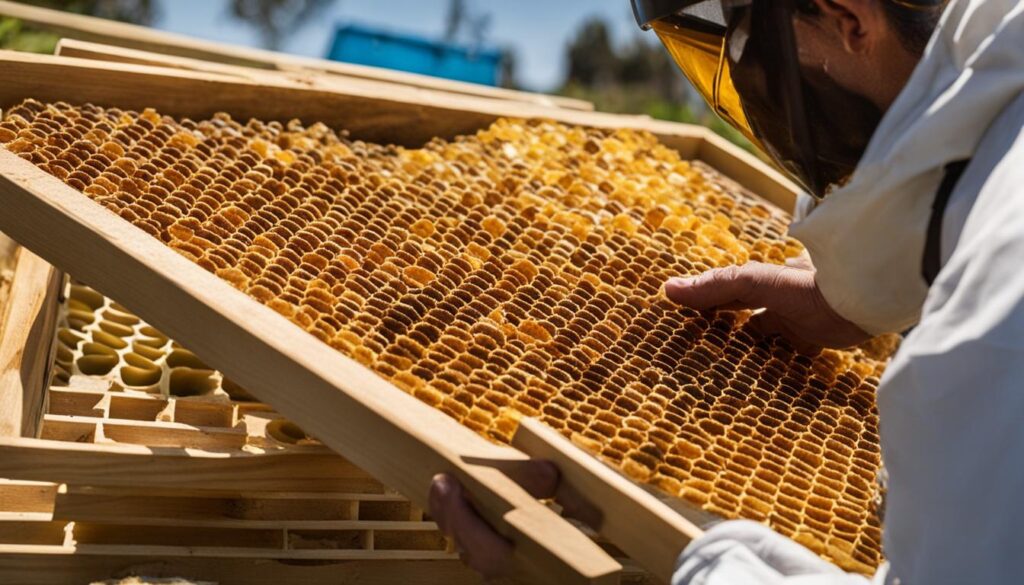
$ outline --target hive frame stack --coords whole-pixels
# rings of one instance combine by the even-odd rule
[[[371,582],[390,583],[404,571],[414,572],[427,582],[477,583],[477,577],[460,565],[433,523],[425,520],[421,511],[365,473],[325,450],[266,406],[249,400],[230,387],[240,402],[228,399],[218,373],[204,372],[195,357],[109,301],[81,285],[74,285],[60,312],[53,387],[47,391],[38,445],[46,452],[35,459],[38,477],[67,484],[0,480],[0,541],[16,539],[20,546],[4,547],[1,573],[5,581],[21,583],[85,582],[134,573],[155,576],[189,575],[219,580],[330,582],[354,570]],[[86,375],[111,349],[123,347],[155,358],[163,367],[158,385],[137,375]],[[201,450],[222,456],[198,476],[185,449]],[[223,463],[223,457],[247,452],[272,453],[277,457],[251,458],[250,472]],[[144,475],[111,445],[117,443],[137,455],[151,468]],[[170,372],[209,379],[208,384],[170,380]],[[298,561],[328,563],[320,569],[287,566]],[[160,347],[176,355],[169,364],[154,355]],[[284,456],[289,470],[265,470]],[[202,396],[167,396],[195,393],[209,385],[211,390]],[[310,479],[308,469],[329,469]],[[156,461],[151,449],[166,452]],[[27,469],[31,462],[9,461]]]
[[[567,122],[609,127],[627,125],[644,127],[660,134],[662,140],[680,149],[684,156],[709,159],[728,169],[742,181],[774,197],[777,203],[787,207],[792,197],[791,189],[749,156],[744,156],[703,130],[620,117],[539,110],[519,105],[484,103],[469,98],[455,97],[426,104],[406,102],[374,96],[366,87],[354,83],[351,88],[334,85],[329,89],[300,89],[280,81],[268,80],[259,84],[212,75],[188,74],[144,67],[90,64],[62,59],[40,59],[24,56],[10,56],[8,64],[25,75],[14,74],[12,78],[25,81],[5,88],[4,104],[9,105],[21,96],[63,99],[62,90],[44,80],[70,75],[83,92],[76,92],[75,101],[96,101],[100,103],[124,103],[128,108],[151,104],[180,115],[192,115],[217,108],[268,118],[299,111],[313,99],[313,113],[305,117],[313,121],[329,111],[328,121],[340,126],[354,126],[336,113],[348,104],[374,109],[383,116],[356,130],[378,140],[390,137],[410,143],[435,134],[450,136],[504,115],[555,117]],[[4,166],[9,178],[13,173],[26,180],[5,186],[24,193],[42,185],[42,191],[51,192],[56,188],[42,177],[28,177],[29,171],[7,157]],[[403,137],[394,133],[395,120],[410,120],[410,115],[417,119],[431,119],[449,127],[439,132],[435,128],[409,132]],[[138,294],[137,283],[122,281],[99,268],[89,271],[93,282],[107,282],[109,286]],[[41,445],[4,445],[15,457],[7,459],[13,469],[26,462],[24,455],[44,451]],[[291,105],[271,112],[260,111],[269,100],[253,101],[257,94],[275,94]],[[211,94],[193,91],[200,86],[214,91],[209,104],[196,104],[180,98]],[[486,448],[479,452],[489,457],[518,459],[518,454]],[[477,482],[500,482],[486,471],[475,470]],[[135,85],[135,91],[119,92],[110,85],[119,82]],[[142,456],[140,451],[120,449],[113,458]],[[43,246],[57,258],[68,250],[57,250],[58,246]],[[132,247],[124,242],[113,247],[121,250]],[[64,258],[77,266],[81,260]],[[136,270],[139,264],[125,262]],[[422,492],[421,486],[409,492]],[[227,97],[216,90],[236,96]],[[32,234],[23,234],[29,242]]]

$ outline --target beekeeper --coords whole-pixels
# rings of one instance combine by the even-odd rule
[[[765,308],[760,325],[813,344],[846,347],[881,333],[908,333],[879,388],[882,453],[889,479],[882,545],[888,561],[873,579],[877,583],[915,585],[1020,583],[1024,536],[1024,94],[1024,0],[632,0],[639,25],[656,32],[685,73],[717,113],[746,134],[809,192],[790,232],[807,247],[812,265],[780,267],[755,264],[712,271],[694,279],[674,279],[665,285],[668,297],[693,308]],[[864,577],[845,574],[802,547],[755,523],[722,522],[686,549],[679,560],[675,584],[864,584]],[[501,574],[512,548],[481,521],[450,476],[438,476],[431,491],[432,511],[442,528],[453,534],[471,565],[487,575]],[[540,461],[526,481],[533,494],[551,493],[558,472]]]

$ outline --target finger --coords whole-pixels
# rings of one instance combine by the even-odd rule
[[[778,314],[773,312],[763,312],[752,317],[749,321],[749,326],[763,336],[781,336],[787,339],[796,351],[810,355],[818,355],[823,347],[811,340],[806,339],[793,330],[789,322]]]
[[[556,465],[548,461],[538,460],[522,460],[501,467],[502,472],[522,487],[536,499],[547,499],[554,498],[558,490],[560,479],[560,474]]]
[[[766,311],[755,314],[751,317],[748,322],[749,327],[761,335],[767,337],[778,335],[786,335],[788,329],[782,323],[778,314],[773,312]]]
[[[665,292],[669,299],[679,304],[699,310],[727,307],[731,309],[753,309],[765,307],[773,304],[773,299],[781,293],[778,286],[783,281],[777,277],[784,267],[752,263],[746,265],[710,270],[694,278],[675,278],[668,281],[665,286]]]
[[[602,528],[604,516],[602,511],[569,485],[563,484],[559,488],[556,500],[561,507],[563,516],[577,520],[598,531]]]
[[[805,250],[797,256],[787,259],[785,264],[790,267],[811,271],[815,270],[810,254]]]
[[[448,505],[451,498],[451,491],[454,490],[453,483],[458,482],[453,477],[447,474],[437,474],[432,479],[430,490],[428,496],[428,502],[429,514],[437,524],[441,532],[449,536],[452,535],[450,527]]]
[[[466,564],[489,579],[500,577],[508,571],[513,551],[512,544],[499,535],[487,522],[482,519],[467,499],[461,484],[450,475],[445,474],[435,477],[431,488],[430,499],[431,512],[443,532],[452,536]]]

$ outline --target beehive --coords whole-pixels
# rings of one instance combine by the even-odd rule
[[[780,263],[801,251],[785,234],[786,216],[736,188],[707,167],[685,161],[645,133],[577,128],[541,121],[502,120],[478,134],[410,150],[351,141],[321,125],[239,123],[224,114],[199,122],[121,110],[28,101],[10,110],[0,125],[0,142],[402,388],[493,440],[508,441],[520,416],[537,416],[630,475],[719,514],[761,520],[847,568],[870,572],[880,561],[880,531],[874,503],[879,454],[874,394],[885,353],[858,351],[800,355],[782,339],[760,337],[745,327],[745,313],[701,313],[672,305],[659,294],[665,279],[752,260]]]

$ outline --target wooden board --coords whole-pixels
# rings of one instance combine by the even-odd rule
[[[49,264],[28,250],[22,249],[18,251],[10,293],[5,307],[0,307],[0,437],[36,436],[39,428],[47,379],[52,356],[59,287],[63,282],[63,276]]]
[[[0,440],[0,477],[28,481],[44,481],[89,486],[125,486],[163,488],[225,490],[266,490],[325,491],[343,488],[352,489],[352,481],[361,480],[368,488],[379,484],[370,475],[343,459],[327,451],[308,453],[272,453],[257,455],[214,453],[176,447],[148,447],[137,445],[98,445],[41,439],[8,438]]]
[[[8,265],[13,266],[17,243],[4,234],[0,233],[0,268],[6,268]]]
[[[35,166],[4,150],[0,152],[0,206],[11,211],[0,216],[0,228],[59,267],[64,267],[105,294],[118,299],[139,316],[204,357],[210,363],[348,459],[424,507],[432,476],[445,470],[455,473],[479,501],[480,512],[516,545],[516,559],[520,574],[555,583],[616,583],[621,566],[584,535],[530,495],[495,467],[467,461],[521,460],[526,457],[513,449],[493,445],[453,420],[393,386],[300,329],[282,317],[186,259]]]
[[[0,51],[0,60],[5,72],[5,83],[0,85],[0,107],[8,107],[30,96],[43,101],[65,101],[140,110],[151,106],[164,114],[197,119],[207,118],[218,112],[229,112],[236,118],[286,121],[296,118],[308,123],[322,122],[332,127],[347,129],[355,139],[417,147],[436,137],[449,139],[485,128],[500,117],[545,118],[568,124],[612,129],[625,128],[649,131],[684,158],[702,160],[781,209],[791,211],[795,203],[797,187],[764,162],[703,127],[651,120],[645,117],[574,111],[405,88],[383,92],[377,83],[360,80],[318,80],[314,86],[301,86],[283,79],[244,80],[236,76],[177,69]]]
[[[203,40],[124,23],[24,5],[16,2],[1,1],[0,14],[10,16],[39,27],[76,39],[202,61],[273,70],[320,72],[343,78],[363,79],[465,95],[535,104],[541,106],[585,110],[593,110],[593,105],[584,100],[491,87],[448,80],[422,75],[332,61],[302,57]]]
[[[253,81],[261,79],[270,79],[276,76],[287,78],[292,75],[296,82],[300,84],[303,80],[308,84],[316,77],[310,74],[253,68],[230,64],[139,50],[63,37],[58,43],[54,54],[58,56],[126,64],[144,65],[227,75]]]
[[[596,513],[592,520],[593,528],[606,535],[613,535],[613,539],[629,557],[648,569],[665,583],[671,582],[678,557],[689,542],[702,536],[703,532],[694,521],[677,513],[623,476],[585,453],[554,430],[536,420],[528,419],[522,421],[511,443],[532,458],[554,462],[561,476],[560,495],[575,498],[585,497]]]
[[[17,243],[4,234],[0,233],[0,336],[2,336],[3,322],[3,314],[6,310],[6,304],[13,278],[14,266],[17,260],[17,253],[18,247]]]
[[[220,496],[198,491],[172,495],[151,493],[144,487],[114,489],[82,488],[52,484],[1,481],[0,486],[0,543],[29,547],[73,547],[76,555],[147,555],[160,553],[170,557],[253,558],[288,560],[359,560],[400,561],[421,560],[448,561],[458,558],[434,522],[422,520],[398,498],[384,494],[309,492],[302,494],[258,493],[246,495]]]

